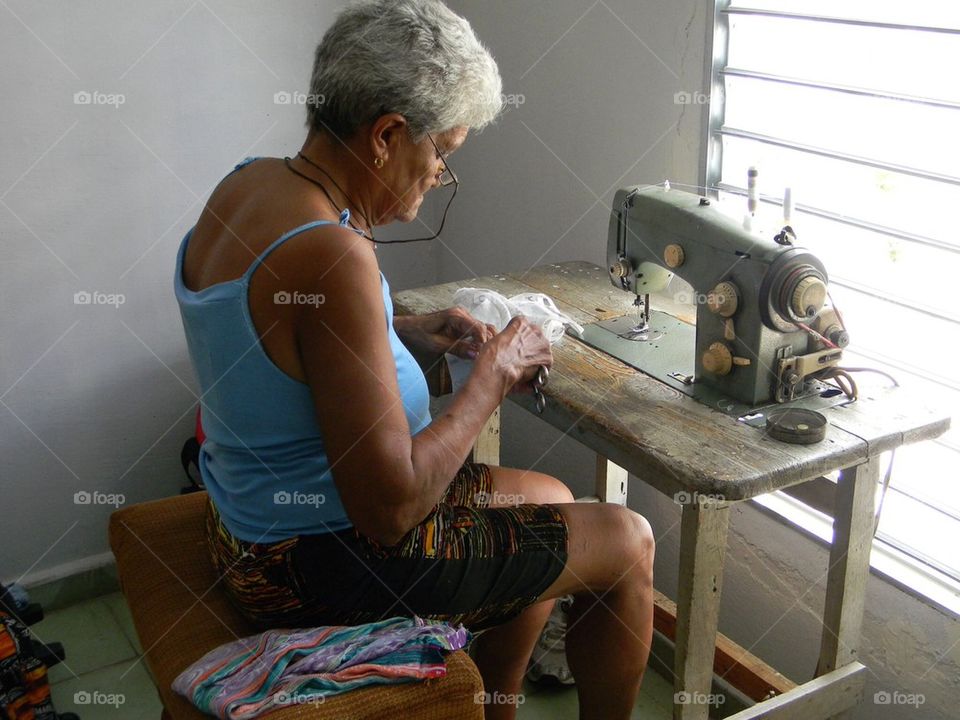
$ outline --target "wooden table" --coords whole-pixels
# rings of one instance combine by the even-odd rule
[[[717,625],[730,505],[819,477],[841,468],[837,489],[820,655],[815,679],[798,686],[780,684],[781,693],[731,716],[737,720],[752,718],[838,718],[861,699],[865,668],[857,659],[874,519],[874,497],[880,474],[878,456],[884,451],[942,434],[950,426],[947,414],[923,407],[909,393],[895,389],[865,391],[856,403],[823,411],[830,423],[825,441],[809,446],[785,444],[704,405],[568,335],[554,346],[554,365],[545,392],[548,402],[541,418],[598,453],[597,496],[602,501],[625,503],[628,472],[672,498],[682,500],[679,582],[676,607],[675,689],[694,701],[674,704],[676,720],[706,719],[709,707],[702,701],[711,691],[717,644]],[[495,289],[507,296],[529,291],[548,293],[562,310],[583,324],[631,313],[633,296],[611,286],[605,269],[583,261],[539,266],[525,273],[495,275],[400,292],[393,298],[397,314],[420,314],[450,307],[455,290],[465,286]],[[499,464],[499,416],[497,412],[478,439],[476,460]],[[532,396],[510,396],[512,400],[535,414]]]

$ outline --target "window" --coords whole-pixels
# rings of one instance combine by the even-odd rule
[[[783,225],[782,200],[788,186],[796,206],[791,219],[800,244],[810,249],[826,264],[832,295],[852,335],[845,365],[878,367],[892,374],[904,385],[954,411],[960,406],[960,301],[960,93],[960,3],[937,0],[717,0],[705,186],[715,189],[720,206],[739,218],[745,214],[747,168],[758,168],[761,203],[754,226],[774,233]],[[959,581],[960,561],[954,550],[960,531],[960,430],[955,423],[947,436],[898,449],[889,490],[886,494],[877,538]],[[879,376],[857,375],[858,383],[884,382]]]

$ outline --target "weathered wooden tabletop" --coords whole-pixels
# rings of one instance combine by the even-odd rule
[[[669,495],[682,491],[718,496],[730,501],[742,500],[823,475],[835,469],[860,464],[869,457],[901,445],[938,436],[949,427],[948,413],[927,407],[923,399],[899,389],[883,387],[887,380],[869,375],[861,382],[860,399],[853,404],[824,411],[830,423],[826,439],[810,446],[785,444],[767,436],[762,429],[751,427],[706,406],[610,356],[567,335],[553,346],[554,364],[545,392],[548,402],[541,418]],[[420,314],[450,307],[454,292],[461,287],[489,288],[509,296],[524,292],[544,292],[552,297],[559,308],[583,324],[631,313],[633,296],[611,286],[605,269],[584,261],[539,266],[527,272],[489,276],[399,292],[393,297],[397,314]],[[520,405],[535,413],[532,397],[510,396]]]

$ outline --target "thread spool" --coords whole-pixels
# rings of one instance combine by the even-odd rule
[[[792,195],[792,189],[788,187],[784,189],[783,204],[783,219],[784,225],[791,225],[792,217],[794,209],[794,203]]]
[[[755,215],[758,207],[758,196],[757,185],[758,171],[756,167],[752,166],[748,168],[747,187],[747,210],[749,215]]]

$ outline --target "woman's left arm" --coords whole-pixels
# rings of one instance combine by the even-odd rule
[[[398,315],[393,318],[395,331],[402,341],[411,351],[416,350],[431,354],[440,355],[449,352],[459,357],[473,360],[483,344],[497,333],[494,327],[476,320],[464,308],[455,307],[423,315]]]

